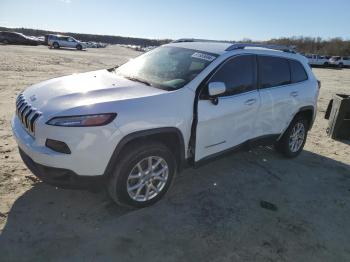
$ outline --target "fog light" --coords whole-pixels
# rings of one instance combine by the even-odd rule
[[[64,143],[64,142],[51,139],[47,139],[45,144],[46,146],[47,147],[55,151],[60,153],[71,154],[71,151],[66,143]]]

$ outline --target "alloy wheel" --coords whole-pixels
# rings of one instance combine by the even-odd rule
[[[169,172],[169,168],[167,162],[162,158],[158,156],[150,156],[143,159],[136,164],[132,169],[128,176],[127,181],[127,191],[130,197],[134,200],[140,202],[144,202],[152,199],[158,195],[162,191],[166,184],[168,179]]]
[[[289,139],[289,147],[291,151],[291,152],[295,153],[295,152],[299,151],[299,150],[303,144],[305,137],[305,128],[303,124],[299,122],[293,127]]]

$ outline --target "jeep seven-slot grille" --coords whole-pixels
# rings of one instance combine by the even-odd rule
[[[24,96],[21,94],[17,97],[16,104],[16,113],[23,126],[28,132],[30,134],[34,136],[35,130],[35,123],[41,114],[41,113],[34,108],[25,100]]]

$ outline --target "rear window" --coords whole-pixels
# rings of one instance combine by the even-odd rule
[[[259,70],[260,84],[260,88],[266,88],[284,85],[291,83],[289,65],[288,60],[283,58],[278,57],[266,56],[258,56]]]
[[[291,81],[292,83],[296,83],[304,81],[308,79],[307,73],[306,73],[304,68],[302,64],[300,62],[293,60],[289,60],[291,73]]]

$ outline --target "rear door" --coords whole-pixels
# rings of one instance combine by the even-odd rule
[[[303,81],[305,80],[302,76],[296,77],[296,71],[303,70],[301,74],[305,74],[304,77],[307,81],[307,75],[302,65],[298,61],[290,60],[285,58],[270,56],[258,56],[259,80],[259,89],[261,100],[261,105],[255,127],[256,135],[257,137],[269,135],[280,135],[288,126],[291,120],[294,116],[296,112],[300,107],[300,97],[303,93],[302,89],[305,88]]]
[[[198,120],[196,134],[195,161],[197,161],[207,156],[215,154],[238,145],[252,138],[254,122],[256,118],[260,102],[259,94],[257,90],[256,65],[256,55],[240,55],[229,59],[216,71],[208,82],[224,82],[226,85],[226,92],[218,97],[217,104],[211,102],[208,97],[207,87],[204,88],[198,103]]]

